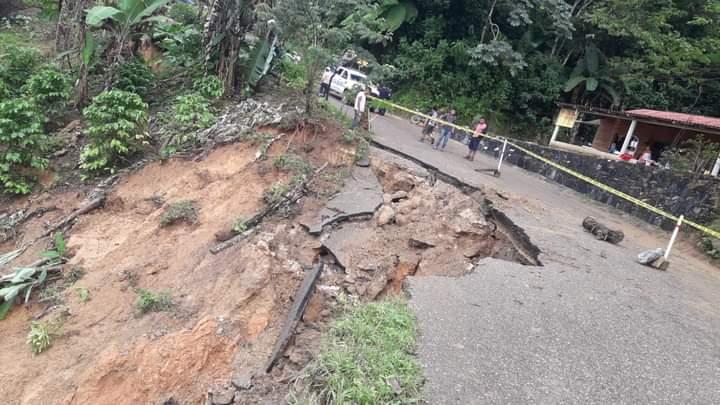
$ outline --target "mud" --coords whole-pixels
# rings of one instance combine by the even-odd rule
[[[3,342],[0,396],[6,404],[171,404],[232,403],[247,404],[283,402],[294,378],[317,352],[323,332],[338,307],[338,296],[349,295],[369,299],[401,293],[407,277],[434,275],[457,276],[469,273],[480,258],[492,257],[521,262],[524,256],[489,214],[482,193],[444,182],[431,171],[395,157],[373,155],[370,168],[382,186],[382,205],[373,217],[348,215],[324,226],[319,236],[312,236],[302,224],[321,217],[329,199],[355,180],[352,176],[353,149],[340,141],[340,128],[331,127],[321,137],[293,134],[272,145],[267,160],[257,160],[258,145],[236,143],[217,148],[199,161],[177,160],[152,163],[123,177],[108,196],[105,206],[79,218],[67,238],[72,257],[66,267],[83,269],[87,275],[61,293],[57,304],[34,301],[28,307],[16,307],[2,324],[0,338]],[[213,256],[217,233],[228,232],[239,218],[248,218],[265,205],[261,195],[275,183],[293,176],[272,166],[273,157],[289,151],[304,156],[315,167],[330,164],[295,208],[264,221],[248,239]],[[305,273],[320,260],[326,263],[295,335],[269,375],[263,372]],[[39,236],[47,225],[68,214],[86,196],[81,192],[44,193],[27,202],[15,201],[16,207],[56,206],[60,208],[24,223],[15,240],[0,246],[2,252]],[[67,312],[62,335],[47,352],[33,358],[25,343],[30,319],[42,313],[47,320],[61,311]],[[135,307],[136,288],[168,292],[174,300],[173,310],[139,316]],[[188,199],[198,208],[197,222],[160,227],[160,218],[167,205]],[[28,249],[17,263],[31,262],[49,243],[45,238]],[[87,287],[91,301],[81,303],[73,288]]]

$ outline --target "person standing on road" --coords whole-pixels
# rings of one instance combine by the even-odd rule
[[[326,68],[322,76],[320,85],[319,94],[320,97],[324,97],[327,93],[329,90],[329,86],[330,80],[332,76],[332,71],[330,68]]]
[[[358,93],[355,99],[354,108],[354,117],[351,128],[352,129],[356,128],[360,123],[362,119],[365,109],[366,103],[366,99],[365,90],[363,87]]]
[[[442,148],[443,151],[446,148],[448,141],[453,132],[453,127],[449,125],[443,125],[440,135],[433,146],[434,149],[438,149]],[[444,121],[450,124],[454,124],[456,117],[456,111],[452,108],[449,113],[441,116],[440,120]]]
[[[487,132],[488,127],[486,122],[484,118],[480,118],[478,123],[468,145],[469,151],[468,155],[464,158],[470,161],[474,161],[474,158],[480,144],[481,139]]]
[[[422,142],[429,138],[432,144],[432,135],[435,129],[437,123],[434,119],[438,118],[438,113],[437,109],[434,105],[431,110],[428,114],[431,118],[427,119],[422,131],[422,135],[419,141]]]

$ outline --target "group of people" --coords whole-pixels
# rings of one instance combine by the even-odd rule
[[[431,111],[427,114],[430,118],[426,119],[422,132],[421,138],[418,140],[421,142],[429,141],[435,150],[445,150],[449,139],[455,133],[455,128],[453,125],[457,119],[456,112],[454,109],[444,110],[439,110],[434,106]],[[464,158],[473,162],[476,153],[480,145],[482,137],[487,134],[488,126],[484,118],[480,118],[477,123],[468,143],[468,155]],[[439,135],[436,139],[434,135],[439,125]]]

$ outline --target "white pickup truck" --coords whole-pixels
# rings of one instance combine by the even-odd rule
[[[336,71],[334,77],[333,77],[331,68],[327,68],[323,76],[323,84],[329,84],[330,93],[342,98],[346,90],[351,89],[355,86],[359,86],[370,89],[370,95],[378,96],[379,94],[378,90],[375,85],[369,84],[367,76],[359,71],[340,66]],[[332,83],[329,82],[332,77]]]

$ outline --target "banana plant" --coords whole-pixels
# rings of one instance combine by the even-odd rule
[[[605,99],[614,107],[619,105],[621,101],[621,95],[614,87],[615,82],[607,73],[605,66],[605,57],[602,53],[596,46],[589,44],[585,48],[582,56],[578,59],[570,76],[565,85],[564,92],[573,92],[573,101],[579,103],[588,96],[591,95]]]
[[[61,233],[57,232],[54,236],[54,248],[45,252],[41,253],[42,259],[35,263],[28,266],[14,268],[12,272],[4,275],[0,275],[0,320],[3,320],[11,309],[18,297],[24,298],[24,302],[28,304],[33,289],[41,286],[47,281],[48,273],[59,271],[62,265],[65,261],[66,249],[65,239]],[[21,254],[24,250],[16,250],[0,256],[0,270]]]
[[[113,37],[111,54],[113,67],[119,62],[133,33],[139,30],[142,25],[163,19],[152,14],[173,0],[118,0],[117,7],[109,6],[96,6],[87,10],[86,23],[90,28],[101,29],[110,32]],[[83,51],[83,56],[92,54],[96,41],[86,39]]]

